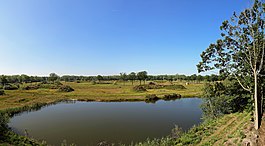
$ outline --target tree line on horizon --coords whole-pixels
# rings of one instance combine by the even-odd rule
[[[211,75],[195,75],[197,74],[189,75],[180,74],[172,75],[148,75],[147,71],[142,71],[140,72],[132,72],[128,74],[126,73],[120,73],[120,75],[111,75],[103,76],[105,75],[90,76],[86,76],[66,75],[60,76],[55,73],[52,73],[48,76],[42,76],[44,77],[36,76],[29,76],[24,74],[20,75],[1,75],[0,78],[0,84],[3,85],[9,83],[31,83],[35,82],[60,81],[70,82],[85,81],[113,81],[117,80],[126,81],[134,81],[139,80],[140,82],[143,81],[163,80],[170,81],[185,81],[189,82],[194,81],[199,81],[197,82],[206,81],[211,82],[224,80],[226,78],[225,77],[218,75],[213,74]]]

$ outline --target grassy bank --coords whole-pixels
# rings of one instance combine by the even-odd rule
[[[246,136],[246,133],[243,132],[249,127],[250,123],[251,114],[247,112],[242,112],[244,113],[237,113],[226,115],[220,118],[211,121],[205,122],[198,126],[192,128],[187,132],[182,134],[179,138],[175,138],[169,137],[160,139],[148,140],[144,142],[131,145],[142,146],[170,146],[174,145],[179,146],[193,145],[200,146],[207,146],[214,145],[218,146],[227,145],[242,145],[242,141]]]
[[[10,108],[15,108],[33,105],[37,103],[52,103],[59,100],[70,100],[72,99],[88,101],[141,101],[145,100],[145,96],[149,94],[155,94],[159,97],[162,97],[163,95],[176,93],[182,95],[182,97],[197,97],[201,95],[201,89],[203,86],[203,84],[191,84],[187,85],[183,82],[174,82],[173,84],[183,85],[187,89],[149,89],[145,92],[137,92],[133,90],[134,86],[140,83],[136,83],[132,86],[130,81],[125,83],[122,82],[114,84],[111,82],[107,82],[99,84],[94,84],[90,82],[83,82],[79,83],[71,82],[61,82],[65,85],[69,85],[76,91],[67,93],[61,92],[56,91],[58,90],[52,89],[47,89],[25,90],[5,90],[5,95],[0,96],[0,110],[4,110]],[[167,82],[162,82],[161,84],[170,84]]]

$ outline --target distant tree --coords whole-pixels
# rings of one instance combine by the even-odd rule
[[[202,75],[198,75],[197,78],[198,83],[199,82],[203,81],[203,76]]]
[[[133,86],[135,80],[137,79],[136,73],[135,72],[131,72],[128,76],[128,79],[131,80]]]
[[[7,83],[7,81],[6,76],[2,75],[0,78],[0,82],[4,87]]]
[[[140,86],[141,85],[141,81],[144,81],[145,84],[145,80],[149,77],[148,76],[146,71],[142,71],[137,73],[137,77],[140,82]]]
[[[194,74],[190,76],[190,80],[195,81],[197,79],[197,75],[195,74]]]
[[[125,86],[125,82],[127,79],[127,74],[125,73],[120,73],[120,78],[123,82]]]
[[[22,82],[26,83],[30,81],[30,77],[27,75],[23,74],[19,77],[21,78],[21,82]]]
[[[59,77],[58,75],[54,73],[50,73],[49,78],[49,80],[53,82],[53,83],[60,78]]]
[[[103,76],[99,75],[96,77],[99,82],[100,82],[104,79]]]

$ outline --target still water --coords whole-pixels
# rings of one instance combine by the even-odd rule
[[[134,142],[144,141],[148,138],[160,138],[168,135],[171,133],[171,129],[176,125],[182,127],[182,129],[186,130],[192,127],[192,126],[201,122],[202,111],[200,110],[201,99],[197,98],[183,98],[173,101],[159,101],[154,104],[142,102],[78,102],[72,103],[62,102],[55,105],[48,106],[41,108],[41,110],[29,112],[24,112],[13,117],[10,121],[9,126],[17,133],[24,135],[25,129],[30,137],[41,140],[45,140],[48,144],[55,145],[60,145],[66,139],[68,144],[70,143],[74,143],[78,145],[95,145],[102,141],[107,141],[111,143],[118,143],[129,144],[133,141]]]

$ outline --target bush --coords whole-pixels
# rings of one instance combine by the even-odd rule
[[[5,94],[4,90],[1,90],[0,88],[0,95],[4,95]]]
[[[141,85],[133,87],[133,90],[137,92],[143,92],[148,91],[142,86]]]
[[[60,81],[56,81],[54,84],[59,86],[62,85],[63,85]]]
[[[203,90],[203,94],[204,100],[202,105],[201,105],[203,112],[204,119],[209,119],[218,117],[224,114],[228,114],[245,110],[250,110],[252,106],[251,96],[248,92],[241,88],[240,84],[235,80],[226,80],[223,82],[216,82],[212,84],[207,83],[204,88]]]
[[[39,89],[40,85],[41,84],[36,84],[32,85],[27,85],[22,87],[22,90],[30,90]]]
[[[168,85],[163,88],[173,90],[182,89],[187,89],[182,85]]]
[[[17,90],[19,87],[19,85],[11,84],[8,84],[4,85],[3,89],[6,90]]]
[[[182,85],[159,85],[152,82],[148,83],[150,84],[144,85],[138,85],[146,89],[167,89],[172,90],[183,89],[187,89]]]
[[[54,82],[56,83],[41,83],[39,84],[39,88],[48,89],[59,89],[61,85],[62,87],[63,84],[59,82]]]
[[[9,118],[8,115],[2,112],[0,112],[0,133],[1,135],[3,131],[7,130],[7,126],[8,128],[7,123],[9,122]]]
[[[154,82],[149,82],[148,86],[149,85],[156,85],[156,83]]]
[[[58,91],[61,92],[71,92],[75,90],[71,87],[67,85],[63,85],[59,87]]]
[[[145,100],[148,101],[155,101],[159,100],[159,99],[156,94],[148,94],[150,95],[146,95]]]
[[[96,81],[92,80],[94,81],[91,81],[91,84],[94,85],[96,84]]]
[[[181,95],[180,94],[172,93],[174,94],[170,94],[164,95],[163,99],[166,100],[172,100],[176,99],[181,98]]]

